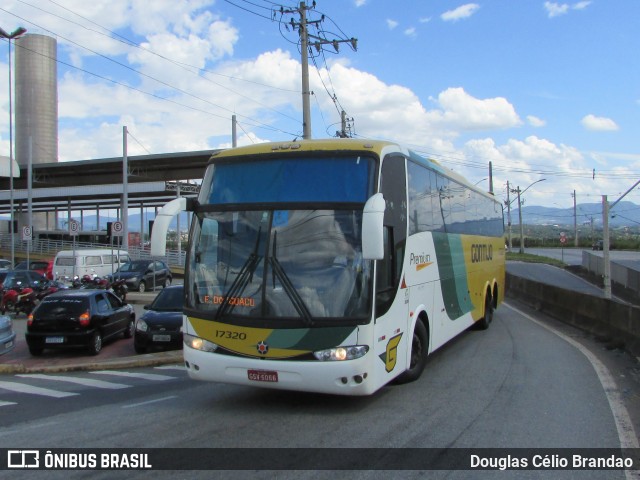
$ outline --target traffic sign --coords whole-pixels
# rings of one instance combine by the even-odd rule
[[[111,232],[112,236],[117,237],[122,237],[124,234],[124,227],[123,222],[119,221],[115,221],[114,223],[113,221],[111,228]]]
[[[23,226],[22,233],[22,240],[25,241],[31,241],[32,239],[32,227],[30,226]]]
[[[567,237],[566,239],[566,234],[563,232],[561,232],[560,235],[560,241],[562,244],[566,243]]]
[[[69,234],[72,236],[77,236],[80,229],[80,223],[73,219],[68,222]]]

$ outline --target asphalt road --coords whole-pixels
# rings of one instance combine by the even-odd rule
[[[110,371],[56,374],[49,377],[0,375],[0,448],[65,448],[294,447],[460,448],[517,447],[544,448],[565,447],[616,448],[637,438],[620,437],[620,418],[627,418],[631,428],[640,431],[640,376],[636,361],[617,351],[607,351],[584,334],[544,317],[534,321],[532,312],[514,303],[500,306],[488,331],[468,331],[432,355],[421,380],[402,386],[387,386],[371,397],[344,397],[277,391],[190,381],[181,366]],[[46,478],[248,478],[335,478],[335,474],[320,474],[314,471],[253,471],[245,472],[158,472],[68,471],[47,472]],[[624,479],[625,473],[618,471],[499,472],[501,478],[562,478]],[[339,473],[354,478],[370,478],[382,475],[397,478],[424,478],[425,471],[387,472],[357,471]],[[429,478],[495,478],[497,472],[429,472]],[[11,383],[60,392],[60,398],[10,389]],[[601,367],[595,368],[589,355],[599,359]],[[543,325],[565,332],[563,338]],[[371,458],[372,466],[385,461],[381,458]],[[574,341],[584,345],[588,354],[575,346]],[[251,458],[247,458],[247,469],[251,470]]]

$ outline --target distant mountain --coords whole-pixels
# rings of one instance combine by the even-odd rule
[[[574,225],[574,208],[555,208],[535,206],[525,206],[522,208],[523,224],[536,225]],[[632,226],[636,226],[640,225],[640,206],[632,202],[623,202],[617,204],[610,213],[609,223],[611,227]],[[584,203],[577,205],[576,210],[577,222],[579,225],[586,224],[590,224],[593,219],[594,226],[602,226],[602,203]],[[511,210],[512,224],[519,224],[519,213],[517,208]],[[507,213],[505,209],[505,222]]]

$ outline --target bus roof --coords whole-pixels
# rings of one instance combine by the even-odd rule
[[[460,183],[485,196],[494,198],[493,195],[471,184],[461,175],[443,166],[436,161],[404,147],[397,143],[383,140],[330,138],[326,139],[273,142],[268,142],[222,150],[215,153],[211,156],[210,161],[247,155],[263,155],[278,152],[285,153],[323,151],[370,151],[380,156],[392,151],[396,151],[404,154],[412,160],[436,171]]]

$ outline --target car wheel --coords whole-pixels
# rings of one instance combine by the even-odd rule
[[[42,348],[44,347],[40,347],[32,345],[28,345],[28,347],[29,351],[32,356],[38,356],[42,355],[44,349]]]
[[[146,290],[146,283],[144,281],[140,281],[138,288],[138,290],[140,293],[144,293]]]
[[[124,338],[127,339],[132,337],[134,333],[135,329],[135,323],[133,319],[130,319],[126,329],[125,328],[124,334]]]
[[[170,286],[172,281],[171,277],[167,276],[165,279],[164,286],[165,288]]]
[[[89,353],[92,355],[98,355],[102,349],[102,336],[100,332],[96,331],[92,337],[92,338],[88,346]]]

